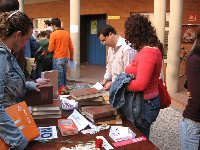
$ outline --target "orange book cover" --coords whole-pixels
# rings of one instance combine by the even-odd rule
[[[5,110],[8,115],[12,118],[17,127],[21,130],[23,134],[28,140],[29,141],[33,140],[39,136],[40,134],[39,130],[38,129],[36,124],[31,115],[28,107],[26,103],[25,102],[21,102],[6,108]],[[3,150],[5,149],[6,150],[6,146],[8,150],[8,148],[2,139],[1,141],[0,139],[0,149]],[[4,149],[3,148],[4,145]]]
[[[78,129],[76,125],[73,121],[74,120],[68,119],[58,119],[58,125],[62,135],[64,136],[78,134]]]

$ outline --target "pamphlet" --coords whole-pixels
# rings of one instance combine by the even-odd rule
[[[103,87],[98,81],[94,86],[93,84],[93,88],[94,88],[98,90],[102,90],[103,88]]]
[[[39,137],[34,140],[37,140],[41,141],[50,140],[56,138],[58,138],[57,133],[56,126],[51,126],[47,127],[38,127],[38,128],[40,132],[40,136]]]
[[[70,61],[69,59],[68,64],[72,70],[75,70],[76,69],[77,61],[73,60],[74,61]]]
[[[89,121],[83,116],[82,116],[75,108],[73,112],[68,118],[68,119],[72,119],[76,125],[79,131],[80,131],[85,128],[89,125]]]

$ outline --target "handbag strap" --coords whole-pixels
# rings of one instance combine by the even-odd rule
[[[162,79],[163,83],[165,83],[164,70],[164,59],[162,59],[162,64],[160,77]]]

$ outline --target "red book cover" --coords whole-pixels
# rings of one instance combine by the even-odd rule
[[[58,119],[58,125],[62,135],[63,136],[71,135],[78,134],[78,129],[76,125],[73,121],[74,120],[68,119]]]

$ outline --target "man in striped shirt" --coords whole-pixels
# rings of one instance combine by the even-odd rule
[[[105,25],[99,29],[97,34],[102,44],[109,47],[108,49],[107,64],[106,69],[106,73],[104,74],[104,78],[101,82],[101,83],[104,87],[104,90],[109,90],[117,75],[124,71],[125,67],[132,61],[137,53],[137,51],[133,49],[129,46],[125,40],[125,39],[118,35],[117,34],[115,29],[110,25]]]

